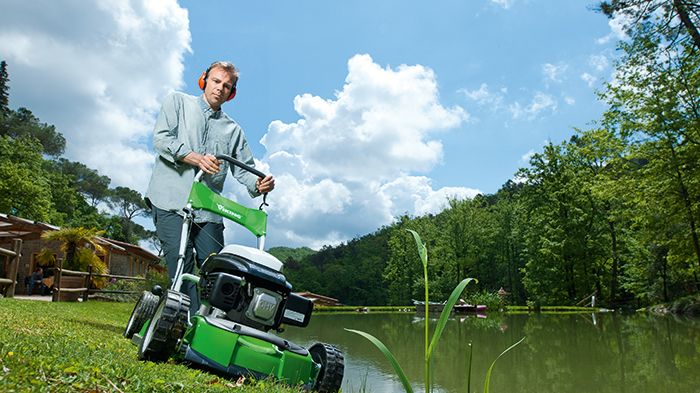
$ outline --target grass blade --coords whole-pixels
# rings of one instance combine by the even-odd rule
[[[471,342],[470,342],[468,346],[469,346],[469,363],[468,367],[467,384],[467,393],[471,393],[471,381],[472,363],[473,355],[472,357],[473,351],[473,346]]]
[[[524,337],[506,349],[493,361],[488,370],[486,376],[484,386],[484,393],[489,393],[490,380],[492,371],[496,363],[504,354],[524,341],[525,337]]]
[[[390,363],[399,377],[404,388],[407,393],[413,393],[412,388],[405,374],[400,365],[396,359],[386,346],[379,340],[373,336],[367,333],[360,331],[346,328],[345,330],[351,332],[355,333],[364,337],[376,346],[384,355]]]
[[[427,267],[427,249],[425,245],[422,241],[419,235],[416,231],[409,229],[407,229],[413,236],[416,243],[417,249],[422,263],[423,263],[424,267]]]
[[[412,235],[415,241],[420,258],[423,266],[424,284],[425,317],[424,322],[424,360],[425,364],[424,369],[424,374],[425,392],[430,393],[430,363],[429,340],[429,290],[427,251],[426,245],[422,241],[419,234],[415,231],[410,229],[407,229]]]
[[[466,278],[459,283],[455,288],[448,299],[442,311],[428,349],[428,357],[431,355],[444,329],[450,314],[454,306],[467,285],[473,281],[478,283],[478,280],[471,278]]]

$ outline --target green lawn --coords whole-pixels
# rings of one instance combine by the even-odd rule
[[[171,362],[159,364],[137,360],[137,347],[121,336],[134,304],[93,301],[82,303],[56,303],[2,298],[0,302],[0,392],[194,392],[231,392],[237,382]],[[233,391],[244,393],[251,392],[297,392],[298,390],[268,381],[245,384]]]

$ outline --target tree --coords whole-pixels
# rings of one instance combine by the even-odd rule
[[[6,212],[10,214],[38,221],[48,221],[54,210],[50,186],[42,167],[41,145],[35,140],[28,137],[12,138],[5,136],[0,136],[0,212]]]
[[[602,263],[605,253],[601,245],[605,242],[599,237],[606,231],[601,226],[601,211],[584,178],[583,170],[571,153],[572,146],[569,142],[558,145],[548,144],[542,153],[535,154],[530,161],[530,167],[520,171],[519,177],[526,180],[522,198],[529,225],[524,231],[526,258],[524,284],[533,300],[546,304],[573,304],[595,289],[602,289],[601,277],[604,273]]]
[[[691,38],[696,48],[700,50],[700,34],[698,27],[700,16],[700,4],[695,0],[612,0],[599,3],[599,10],[610,18],[619,13],[626,15],[632,22],[626,27],[629,32],[634,29],[641,23],[654,19],[657,27],[657,32],[675,42],[675,37],[682,36],[683,30]]]
[[[685,253],[685,250],[693,250],[696,267],[700,271],[700,242],[699,235],[700,205],[700,184],[697,180],[700,175],[700,110],[700,57],[697,50],[688,44],[680,44],[670,50],[662,46],[651,25],[641,25],[633,33],[631,42],[621,44],[624,55],[617,66],[618,83],[609,86],[605,96],[612,108],[604,115],[609,128],[615,128],[621,137],[631,141],[634,154],[646,163],[640,169],[647,175],[642,185],[649,183],[652,194],[644,197],[654,197],[657,203],[664,202],[668,208],[667,225],[677,224],[686,228],[684,246],[672,247],[671,252]]]
[[[108,176],[100,175],[97,170],[89,168],[82,163],[69,161],[63,157],[54,162],[55,169],[68,176],[72,177],[74,186],[89,202],[91,206],[96,207],[98,203],[105,201],[110,193],[109,188],[111,180]]]
[[[140,193],[127,187],[120,186],[110,191],[108,198],[108,203],[111,208],[116,210],[121,220],[122,232],[124,241],[134,243],[138,240],[134,238],[135,224],[132,219],[147,212],[147,206],[143,198]]]
[[[6,117],[10,110],[9,107],[9,75],[7,69],[7,64],[4,60],[0,62],[0,118]]]
[[[92,228],[87,228],[79,227],[77,228],[64,228],[54,231],[47,231],[42,234],[42,239],[57,241],[61,243],[61,250],[66,254],[65,262],[63,266],[68,269],[75,269],[79,268],[76,258],[79,250],[88,246],[98,251],[103,251],[103,249],[98,243],[96,237],[102,235],[103,231]]]
[[[13,138],[28,136],[35,138],[40,142],[43,148],[43,153],[55,157],[60,156],[64,151],[66,141],[62,134],[56,130],[54,126],[42,122],[28,109],[22,107],[15,111],[10,111],[4,116],[0,118],[0,135],[9,136]]]
[[[102,235],[104,231],[98,230],[94,228],[88,228],[79,227],[75,228],[64,228],[54,231],[47,231],[42,234],[43,239],[57,241],[61,243],[61,250],[65,253],[66,257],[62,266],[65,269],[79,271],[87,271],[88,267],[92,267],[94,273],[99,274],[106,274],[109,272],[106,264],[101,258],[96,255],[96,252],[104,252],[103,248],[97,241],[97,237]],[[93,277],[92,283],[100,287],[107,283],[105,277]]]

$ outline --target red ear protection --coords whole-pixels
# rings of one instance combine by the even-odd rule
[[[199,89],[204,90],[206,86],[206,82],[210,68],[209,68],[204,72],[203,72],[199,78],[198,83]],[[237,90],[236,86],[234,85],[229,96],[226,101],[230,101],[231,100],[235,97]]]

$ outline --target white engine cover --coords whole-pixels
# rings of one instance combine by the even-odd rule
[[[226,253],[240,256],[254,262],[267,267],[273,270],[280,272],[282,271],[283,263],[274,256],[266,252],[256,248],[239,245],[226,245],[219,253]]]

